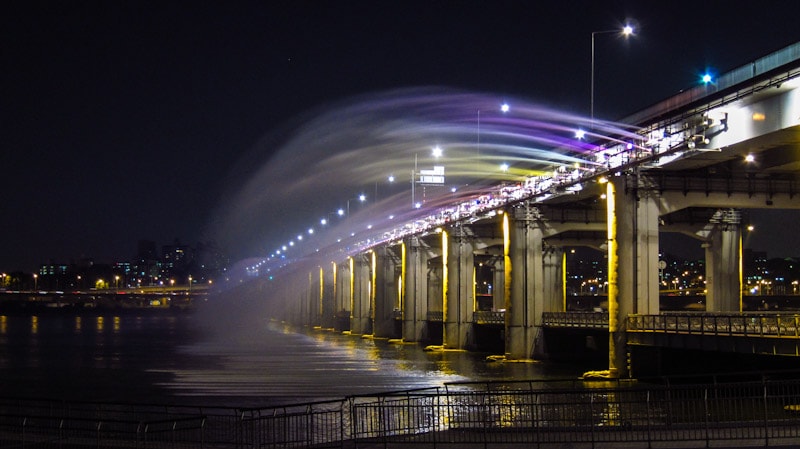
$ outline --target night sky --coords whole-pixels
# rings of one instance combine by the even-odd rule
[[[637,26],[637,36],[625,42],[605,35],[596,40],[595,116],[611,119],[622,117],[695,85],[703,71],[725,72],[800,40],[795,1],[484,1],[295,1],[279,2],[65,1],[10,1],[0,10],[2,115],[0,122],[0,271],[33,270],[43,262],[67,263],[88,257],[106,263],[134,258],[139,240],[190,244],[215,239],[216,213],[241,183],[258,142],[266,135],[286,132],[314,110],[356,95],[406,87],[439,86],[520,98],[574,113],[589,115],[591,32],[618,28],[629,18]],[[233,245],[232,259],[264,255],[264,246]],[[786,247],[753,237],[750,243],[781,257]],[[263,239],[270,238],[266,222]]]

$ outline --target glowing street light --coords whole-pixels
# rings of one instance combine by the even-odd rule
[[[421,204],[416,202],[416,194],[415,192],[417,180],[416,179],[418,171],[418,155],[416,152],[414,155],[414,165],[411,176],[411,197],[412,208],[416,209],[421,207]],[[437,159],[443,155],[443,149],[437,144],[432,150],[432,156]]]
[[[350,214],[350,201],[354,199],[358,199],[362,203],[366,201],[366,195],[362,193],[357,196],[358,197],[352,198],[347,200],[346,207],[346,214],[349,218]],[[343,210],[339,209],[339,216],[343,215],[342,211]]]
[[[594,121],[594,107],[595,61],[595,36],[599,34],[603,34],[618,33],[624,37],[632,36],[634,32],[633,26],[627,25],[620,30],[618,29],[613,30],[597,31],[591,33],[591,74],[590,107],[590,114],[592,125]]]

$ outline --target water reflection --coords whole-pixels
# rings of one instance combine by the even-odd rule
[[[499,380],[541,378],[564,375],[565,368],[547,364],[509,364],[485,362],[485,354],[462,352],[426,352],[420,345],[392,344],[384,340],[373,340],[322,330],[295,333],[280,324],[272,323],[259,333],[238,334],[199,342],[180,348],[179,353],[192,361],[175,369],[162,371],[172,374],[170,381],[160,384],[178,396],[203,397],[207,400],[228,401],[257,405],[337,398],[353,395],[440,386],[447,382],[474,380]],[[571,368],[566,368],[571,376],[575,375]]]
[[[462,352],[425,352],[419,344],[397,344],[320,330],[301,332],[277,323],[241,327],[232,332],[212,338],[197,331],[197,323],[187,316],[78,315],[49,313],[38,316],[0,316],[0,379],[0,395],[28,396],[116,401],[199,403],[213,405],[260,406],[389,391],[440,386],[446,382],[473,380],[499,380],[577,376],[581,369],[548,364],[505,364],[484,362],[485,354]]]

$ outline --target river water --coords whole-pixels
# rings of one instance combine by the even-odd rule
[[[186,312],[148,311],[65,313],[52,311],[47,313],[0,315],[0,395],[75,400],[213,405],[253,407],[345,397],[349,395],[438,386],[446,382],[473,380],[539,379],[574,377],[581,372],[578,367],[542,362],[525,364],[485,362],[486,354],[462,352],[427,352],[419,345],[400,345],[320,330],[299,331],[276,322],[250,323],[224,334],[207,332],[193,313]]]

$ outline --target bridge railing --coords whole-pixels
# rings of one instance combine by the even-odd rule
[[[636,332],[680,333],[685,334],[723,336],[748,337],[765,337],[795,339],[800,339],[800,314],[767,314],[747,313],[725,314],[691,313],[670,313],[657,315],[629,315],[627,319],[627,332]]]
[[[505,311],[475,311],[473,315],[473,321],[475,324],[488,325],[501,325],[505,324]]]
[[[607,311],[601,312],[542,312],[542,326],[547,327],[591,328],[600,329],[608,329],[609,315]]]

